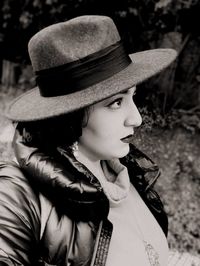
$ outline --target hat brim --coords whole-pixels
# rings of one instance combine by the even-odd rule
[[[132,61],[130,65],[118,73],[107,79],[89,87],[87,89],[63,96],[49,97],[43,97],[40,95],[39,88],[37,87],[23,94],[15,99],[9,106],[6,112],[6,117],[14,121],[19,121],[24,122],[40,120],[50,118],[68,113],[90,105],[116,94],[142,82],[158,73],[169,65],[177,57],[177,52],[172,49],[154,49],[135,53],[129,55]]]

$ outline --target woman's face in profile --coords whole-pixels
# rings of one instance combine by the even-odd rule
[[[129,145],[125,138],[134,134],[134,128],[140,126],[142,122],[141,116],[134,102],[133,97],[136,90],[136,86],[124,92],[120,93],[95,104],[90,107],[89,112],[89,116],[87,126],[83,128],[82,135],[79,139],[79,148],[82,153],[90,159],[94,161],[99,160],[107,160],[115,158],[120,158],[125,156],[129,151]]]

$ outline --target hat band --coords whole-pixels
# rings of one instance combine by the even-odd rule
[[[41,96],[45,97],[49,97],[65,95],[79,91],[83,90],[88,87],[98,83],[110,77],[119,72],[128,66],[132,62],[130,58],[125,51],[121,41],[119,41],[113,45],[75,61],[62,65],[52,68],[41,70],[35,72],[36,76],[36,81],[40,91]]]

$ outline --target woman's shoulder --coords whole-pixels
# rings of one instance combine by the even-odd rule
[[[3,183],[12,183],[17,185],[20,187],[27,187],[27,188],[31,187],[31,186],[28,181],[20,166],[14,161],[0,161],[0,182]]]
[[[28,184],[27,180],[22,170],[19,166],[15,161],[0,161],[0,182],[3,183],[12,183],[17,185],[18,183],[19,187],[23,186],[23,188],[26,183],[27,185],[27,187],[31,185],[29,184]]]
[[[34,209],[34,213],[39,217],[40,210],[39,195],[39,194],[32,184],[29,182],[22,170],[18,165],[16,162],[9,162],[1,161],[0,164],[0,200],[3,204],[11,206],[18,209],[21,212],[27,212],[28,208],[30,211]]]
[[[17,264],[24,265],[32,265],[31,262],[35,260],[37,256],[37,249],[40,239],[41,217],[41,207],[39,195],[34,188],[29,182],[20,167],[14,162],[5,162],[1,161],[0,164],[0,222],[1,226],[0,235],[0,250],[2,251],[0,255],[2,262],[6,261],[9,265],[13,265],[12,258]]]

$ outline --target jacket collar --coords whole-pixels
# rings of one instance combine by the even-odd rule
[[[119,160],[128,170],[130,176],[130,180],[133,185],[141,192],[145,192],[153,186],[157,180],[160,175],[160,171],[158,165],[153,162],[149,157],[140,150],[133,144],[130,144],[130,151],[128,155]],[[58,151],[61,155],[63,157],[67,159],[79,173],[81,173],[88,179],[89,183],[93,184],[99,191],[103,190],[101,184],[97,178],[92,174],[90,170],[76,159],[69,148],[58,147]]]
[[[71,215],[76,214],[76,219],[88,219],[96,217],[102,217],[108,215],[109,206],[109,202],[98,179],[83,165],[75,159],[68,149],[59,148],[55,156],[44,154],[38,148],[26,145],[22,137],[17,131],[15,135],[14,147],[15,153],[21,169],[26,173],[26,178],[38,189],[54,203],[59,208]],[[158,176],[158,168],[147,156],[137,149],[134,145],[130,145],[130,153],[119,161],[127,167],[131,181],[139,192],[143,192],[149,188],[155,181]]]
[[[115,159],[104,161],[101,162],[102,167],[105,175],[105,177],[98,177],[92,174],[90,170],[84,165],[76,159],[71,151],[59,147],[58,150],[62,155],[66,157],[77,170],[87,176],[88,180],[96,180],[96,184],[102,189],[111,204],[118,204],[122,201],[127,197],[129,191],[130,183],[128,172],[126,167],[121,163],[120,163],[119,159]]]

